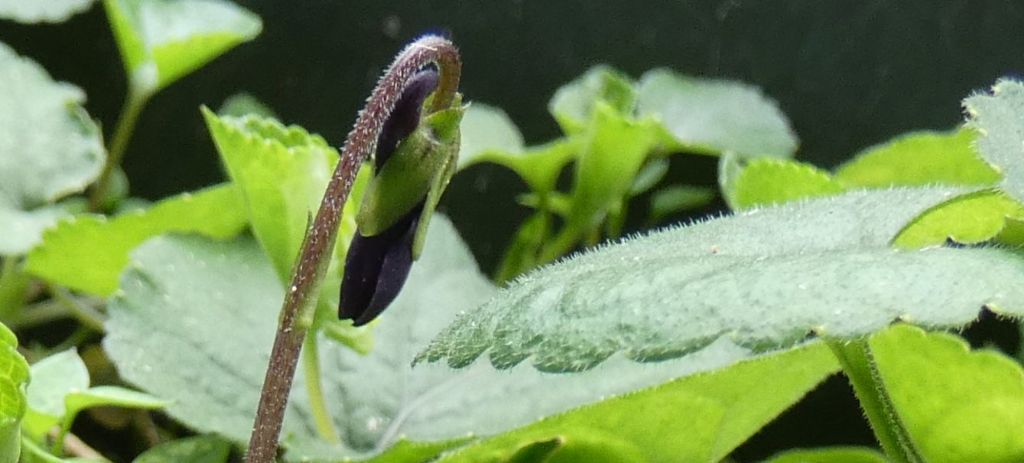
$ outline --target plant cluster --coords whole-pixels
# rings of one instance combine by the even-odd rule
[[[597,66],[556,92],[549,107],[564,136],[529,148],[503,111],[468,98],[461,125],[459,170],[481,162],[501,164],[520,176],[530,191],[519,198],[534,211],[517,231],[493,279],[482,274],[452,223],[437,213],[403,290],[377,320],[359,328],[337,318],[344,265],[364,196],[376,194],[370,168],[362,169],[342,210],[337,234],[310,312],[300,366],[282,426],[282,461],[368,461],[377,463],[729,461],[731,452],[838,371],[847,375],[880,446],[791,449],[772,457],[772,463],[1020,461],[1024,458],[1024,371],[1018,358],[992,349],[971,350],[958,334],[985,310],[1012,319],[1024,314],[1024,84],[1008,79],[964,100],[966,122],[953,130],[912,132],[862,151],[832,171],[795,161],[798,140],[774,102],[749,85],[653,69],[635,81],[609,66]],[[120,163],[148,97],[260,32],[261,20],[238,6],[219,0],[104,0],[129,79],[128,98],[109,144],[83,107],[83,91],[53,79],[34,61],[0,45],[0,462],[109,461],[102,443],[81,439],[73,426],[85,415],[99,426],[141,436],[135,463],[233,461],[248,443],[281,308],[301,245],[340,156],[322,137],[280,122],[252,98],[233,98],[218,110],[199,108],[224,166],[225,182],[151,203],[132,197]],[[733,213],[622,239],[628,208],[647,207],[654,221],[707,202],[720,193]],[[664,182],[668,164],[683,156],[717,156],[719,191]],[[0,4],[0,16],[25,22],[59,21],[91,5],[88,0]],[[37,334],[43,329],[65,336],[54,342]]]

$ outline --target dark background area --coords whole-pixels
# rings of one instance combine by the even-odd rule
[[[479,2],[453,0],[389,2],[363,0],[245,1],[238,2],[263,17],[264,31],[255,41],[243,45],[156,95],[143,113],[124,163],[135,195],[154,199],[216,183],[223,178],[217,157],[197,108],[202,104],[217,108],[228,95],[245,90],[270,105],[285,122],[299,124],[339,146],[381,71],[407,40],[428,31],[449,33],[462,50],[464,62],[462,89],[467,98],[505,108],[530,143],[539,143],[559,135],[545,105],[556,88],[598,63],[608,63],[635,77],[654,67],[668,67],[687,74],[735,79],[758,85],[782,107],[802,142],[797,158],[825,167],[834,166],[858,150],[911,129],[948,129],[962,121],[960,99],[993,83],[998,77],[1024,73],[1024,4],[1011,0],[966,0],[844,1],[840,0],[604,1],[591,0]],[[101,5],[60,25],[26,26],[0,21],[0,40],[41,63],[54,77],[81,86],[89,96],[87,107],[109,135],[125,95],[125,75]],[[493,166],[476,166],[457,176],[443,204],[488,272],[526,212],[513,199],[524,188],[513,174]],[[761,458],[773,448],[836,443],[871,443],[871,438],[844,380],[833,379],[739,451],[742,460]],[[714,162],[705,158],[674,157],[671,180],[713,184]]]

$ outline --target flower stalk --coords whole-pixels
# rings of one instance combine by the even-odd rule
[[[429,114],[449,108],[455,98],[461,71],[461,60],[456,47],[449,40],[436,36],[425,36],[415,41],[401,51],[378,82],[366,105],[359,115],[342,148],[341,157],[329,183],[316,216],[304,239],[290,285],[287,290],[257,412],[246,461],[250,463],[271,463],[276,456],[279,436],[298,359],[308,328],[302,320],[310,318],[317,301],[317,296],[334,247],[342,211],[361,165],[374,150],[380,133],[411,78],[425,66],[433,64],[438,70],[438,82],[431,101]]]

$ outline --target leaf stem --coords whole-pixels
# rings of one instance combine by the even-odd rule
[[[70,314],[84,326],[101,333],[105,333],[105,316],[95,309],[77,300],[67,289],[56,286],[50,286],[50,294],[62,304],[67,307]]]
[[[303,349],[304,353],[301,357],[303,361],[303,369],[306,387],[317,431],[321,438],[332,444],[340,444],[338,432],[335,427],[324,397],[321,380],[317,332],[311,331],[307,333]]]
[[[18,258],[12,256],[4,257],[0,269],[0,318],[6,319],[16,314],[23,304],[25,300],[25,293],[27,289],[29,281],[29,277],[19,268]]]
[[[99,211],[110,187],[111,180],[115,169],[120,165],[138,119],[149,98],[149,93],[131,89],[128,94],[124,105],[117,121],[108,151],[108,155],[100,176],[91,192],[89,199],[89,211]]]
[[[455,97],[461,73],[461,61],[457,48],[449,40],[436,36],[424,36],[407,46],[386,70],[357,119],[343,146],[340,160],[328,185],[315,219],[304,240],[284,302],[255,420],[246,461],[250,463],[271,463],[276,455],[279,436],[298,359],[308,326],[300,321],[310,319],[324,274],[328,266],[337,235],[341,213],[361,165],[374,149],[379,133],[410,78],[422,67],[433,63],[438,67],[439,81],[432,100],[432,112],[447,108]]]
[[[889,461],[901,463],[918,463],[924,461],[911,440],[897,413],[879,374],[867,338],[848,341],[827,338],[826,342],[840,363],[852,386],[860,404],[878,441]]]
[[[66,306],[61,302],[53,299],[48,300],[33,304],[25,307],[20,311],[4,321],[7,326],[13,330],[25,329],[30,328],[70,316],[70,312]]]
[[[542,248],[539,257],[535,265],[542,265],[553,261],[566,254],[572,250],[574,246],[578,243],[581,232],[578,226],[571,222],[567,222],[562,228],[548,244]]]

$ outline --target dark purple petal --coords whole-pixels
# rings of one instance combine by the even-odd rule
[[[375,166],[378,171],[395,150],[400,142],[415,130],[419,123],[423,103],[427,97],[437,86],[439,76],[437,71],[431,67],[421,71],[412,77],[396,103],[395,107],[383,125],[376,146]]]
[[[366,237],[356,233],[352,241],[346,257],[345,268],[340,293],[339,319],[352,319],[355,326],[360,326],[370,322],[383,312],[397,296],[408,276],[412,263],[412,245],[423,204],[421,203],[390,228],[375,236]]]

